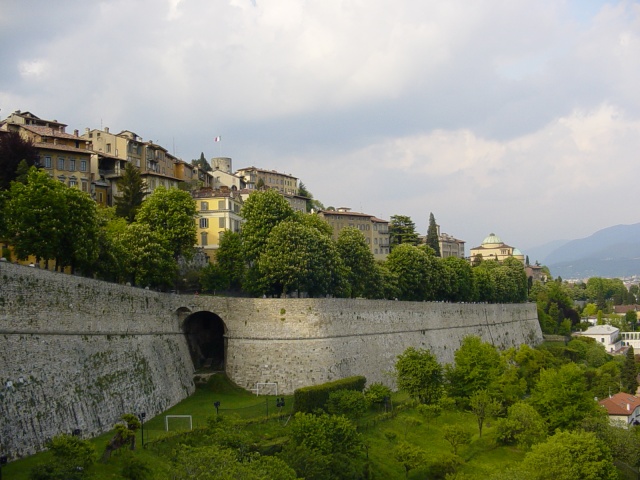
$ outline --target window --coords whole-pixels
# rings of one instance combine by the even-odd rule
[[[203,201],[202,203],[201,201],[201,211],[205,211],[208,210],[208,202]]]
[[[59,157],[58,160],[58,170],[64,170],[65,166],[65,160],[63,157]]]
[[[82,172],[86,172],[87,170],[87,161],[85,160],[81,160],[80,163],[80,171]]]
[[[50,156],[46,156],[44,159],[44,167],[49,169],[52,168],[52,161]]]
[[[69,170],[71,171],[75,171],[76,169],[76,160],[74,159],[70,159],[69,162]]]
[[[88,183],[87,181],[83,179],[81,182],[82,190],[83,192],[87,192],[88,190]],[[102,194],[103,193],[98,194],[101,196]],[[101,202],[101,197],[100,200]]]
[[[219,202],[218,200],[218,210],[224,210],[225,208],[225,202],[224,200],[220,200]]]
[[[109,153],[111,152],[111,145],[112,144],[108,143],[106,145],[106,152]]]
[[[207,246],[208,244],[208,236],[207,232],[201,232],[201,245],[203,246]]]
[[[99,203],[103,203],[104,199],[103,197],[103,193],[101,192],[99,192],[98,195],[98,199]]]
[[[223,217],[219,217],[219,228],[225,228],[225,218]]]
[[[77,187],[77,179],[74,177],[73,177],[69,179],[69,187]]]
[[[199,223],[200,228],[208,228],[208,218],[200,218]]]

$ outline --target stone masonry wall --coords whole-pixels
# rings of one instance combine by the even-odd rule
[[[182,324],[190,314],[205,311],[217,314],[225,324],[227,375],[238,384],[250,390],[259,382],[278,382],[278,393],[292,393],[295,388],[353,375],[365,375],[370,382],[393,383],[386,373],[392,369],[396,356],[410,346],[431,349],[441,362],[448,363],[466,335],[477,335],[503,349],[525,343],[533,345],[543,341],[534,304],[503,305],[376,301],[346,299],[254,299],[166,294],[0,262],[0,450],[14,458],[40,450],[49,437],[78,428],[87,436],[109,430],[123,413],[146,411],[148,419],[189,395],[194,390],[193,368]]]

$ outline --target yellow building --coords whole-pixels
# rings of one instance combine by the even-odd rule
[[[369,247],[376,260],[385,260],[389,252],[389,232],[388,228],[389,222],[378,218],[372,215],[358,212],[353,212],[348,208],[342,207],[335,210],[322,210],[317,213],[328,222],[333,227],[333,239],[336,241],[341,230],[348,227],[356,228],[362,232]]]
[[[495,260],[502,261],[509,257],[513,257],[524,263],[525,261],[524,255],[518,249],[504,243],[498,236],[492,233],[484,239],[481,245],[470,250],[470,258],[472,262],[479,254],[483,260]]]
[[[201,248],[212,262],[215,258],[215,252],[218,248],[221,234],[226,230],[239,233],[243,220],[240,216],[240,212],[243,202],[240,193],[227,187],[222,187],[218,189],[202,189],[192,194],[196,203],[196,209],[198,213],[197,224],[197,246]]]

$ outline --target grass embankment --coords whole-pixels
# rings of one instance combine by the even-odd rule
[[[232,384],[223,375],[216,375],[204,386],[199,387],[193,395],[165,412],[145,422],[144,429],[146,449],[141,448],[141,431],[137,436],[137,449],[133,454],[151,467],[155,478],[170,478],[170,455],[175,445],[186,437],[176,434],[175,428],[179,428],[181,420],[170,420],[170,432],[165,432],[165,415],[192,415],[194,431],[204,426],[208,417],[215,415],[214,402],[220,401],[220,413],[227,416],[257,420],[246,428],[254,435],[255,441],[263,452],[271,451],[270,444],[276,447],[286,440],[293,398],[285,395],[285,406],[280,413],[274,408],[276,396],[256,396]],[[417,425],[406,419],[419,417],[414,409],[406,408],[393,418],[376,421],[380,413],[372,411],[359,422],[375,478],[405,479],[404,467],[392,457],[392,449],[401,441],[406,441],[426,451],[429,459],[451,451],[451,447],[443,437],[443,426],[455,424],[463,425],[474,433],[471,444],[460,448],[458,453],[465,463],[458,470],[478,478],[487,478],[489,473],[504,469],[508,464],[520,462],[525,454],[515,449],[498,447],[493,443],[490,425],[485,426],[482,439],[478,438],[475,416],[461,412],[447,412],[437,419]],[[4,480],[27,480],[31,469],[36,465],[50,460],[51,456],[47,451],[11,463],[2,470]],[[106,464],[97,462],[92,469],[93,479],[122,479],[120,473],[129,452],[124,450],[115,453]],[[112,436],[111,432],[92,439],[100,456],[104,450],[105,446]],[[399,394],[394,397],[395,402],[403,403],[407,401],[406,395]],[[269,416],[267,419],[266,404],[269,400]],[[197,443],[198,432],[191,439]]]

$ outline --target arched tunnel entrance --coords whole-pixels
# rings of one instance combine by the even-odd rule
[[[205,311],[201,311],[189,315],[185,320],[183,326],[183,330],[186,336],[191,356],[195,369],[209,369],[219,371],[225,370],[226,342],[225,338],[226,328],[221,318],[217,315],[211,312]]]

